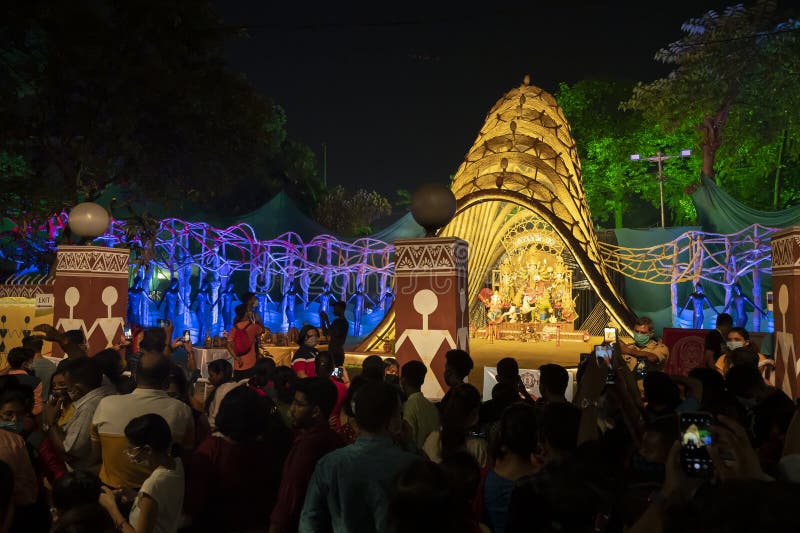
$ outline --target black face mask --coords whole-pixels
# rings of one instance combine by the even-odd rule
[[[395,375],[385,375],[385,382],[391,385],[399,385],[399,376]]]

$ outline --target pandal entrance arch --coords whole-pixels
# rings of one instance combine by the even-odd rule
[[[457,210],[453,219],[438,235],[464,238],[469,244],[468,267],[469,271],[468,294],[470,306],[479,305],[478,295],[494,266],[505,252],[501,239],[513,223],[513,216],[521,208],[532,213],[548,224],[561,239],[574,258],[604,308],[608,318],[628,333],[632,331],[633,314],[613,284],[600,252],[581,180],[581,171],[576,145],[563,112],[552,95],[532,85],[527,75],[522,85],[509,91],[490,110],[476,139],[453,179],[451,187],[457,201]],[[360,346],[361,350],[377,349],[381,343],[394,336],[394,317],[391,313]]]

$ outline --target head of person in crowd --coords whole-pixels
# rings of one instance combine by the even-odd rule
[[[295,373],[290,367],[284,366],[279,366],[276,370],[274,376],[274,383],[277,400],[279,403],[287,405],[292,403],[294,396],[295,389],[297,378]]]
[[[25,420],[29,413],[32,406],[32,391],[30,387],[21,386],[4,388],[0,393],[0,429],[2,429],[16,433],[22,433],[25,429]]]
[[[532,469],[535,462],[535,454],[539,446],[537,414],[535,407],[529,403],[521,402],[516,402],[505,409],[495,430],[489,442],[491,456],[497,461],[502,461],[506,463],[513,463],[519,467],[527,467],[526,472],[519,472],[520,476],[533,473]]]
[[[466,351],[457,349],[446,351],[446,360],[444,374],[444,378],[446,383],[449,387],[453,387],[463,382],[469,374],[473,368],[474,364],[471,357]]]
[[[67,511],[60,515],[58,520],[51,529],[51,533],[83,533],[87,532],[96,533],[114,533],[120,531],[115,525],[109,514],[98,502],[77,506]]]
[[[103,374],[100,367],[93,358],[86,358],[72,359],[68,360],[64,368],[64,376],[67,389],[66,391],[71,401],[75,402],[93,390],[101,386]]]
[[[233,368],[230,362],[224,359],[217,359],[208,363],[208,380],[213,386],[217,387],[232,380],[233,372]]]
[[[732,367],[739,366],[749,366],[754,368],[758,368],[759,359],[758,354],[749,346],[744,346],[733,349],[725,355],[725,365],[728,372]]]
[[[215,421],[218,431],[235,442],[249,442],[254,441],[262,435],[266,426],[269,412],[262,400],[267,399],[258,395],[258,393],[247,387],[240,386],[235,388],[226,394],[221,403]]]
[[[400,397],[397,389],[382,381],[369,381],[358,389],[353,399],[356,422],[361,432],[376,435],[391,435],[397,433],[402,424],[401,405]]]
[[[238,305],[234,308],[234,313],[235,317],[233,322],[237,324],[244,321],[245,321],[248,314],[251,310],[245,303]]]
[[[637,318],[634,327],[634,335],[633,337],[635,345],[640,348],[645,347],[654,337],[654,324],[651,318],[645,316]]]
[[[399,385],[400,373],[400,368],[399,364],[395,358],[387,358],[383,361],[385,367],[384,376],[385,381],[390,384],[395,385]]]
[[[545,462],[562,460],[572,454],[576,450],[581,412],[579,408],[569,403],[546,403],[539,420],[539,434],[540,446]]]
[[[256,295],[252,292],[242,292],[239,296],[241,303],[240,305],[244,305],[248,311],[255,309],[258,305],[258,299]],[[238,313],[235,309],[235,311],[238,316]]]
[[[23,370],[27,371],[31,369],[34,357],[34,352],[22,347],[16,347],[9,350],[7,357],[7,362],[12,370]]]
[[[169,383],[169,375],[172,362],[160,352],[144,352],[140,360],[136,370],[136,382],[138,388],[167,390]]]
[[[516,386],[520,379],[518,362],[513,357],[507,357],[498,361],[496,366],[497,374],[497,383],[509,383]]]
[[[43,348],[43,341],[42,337],[38,336],[25,336],[22,340],[22,347],[27,349],[34,353],[34,357],[40,356]]]
[[[639,448],[633,456],[631,463],[632,474],[637,482],[644,482],[663,483],[665,476],[665,466],[672,445],[679,437],[676,415],[668,414],[652,420],[645,424]]]
[[[465,383],[459,383],[449,391],[449,399],[444,408],[441,419],[442,424],[440,436],[441,440],[441,454],[442,458],[457,451],[463,450],[470,430],[476,426],[479,420],[479,414],[481,399],[479,391],[472,385]]]
[[[651,413],[657,416],[664,415],[674,412],[675,408],[681,403],[680,392],[676,384],[668,375],[663,372],[658,371],[648,372],[643,381],[644,395],[647,402],[647,410]]]
[[[481,482],[481,468],[475,457],[467,451],[458,451],[443,458],[440,466],[445,473],[451,489],[453,510],[463,519],[472,516],[473,505]],[[464,531],[475,530],[474,526],[465,525],[450,530],[457,531]]]
[[[494,400],[503,406],[507,406],[519,400],[518,388],[511,383],[507,382],[498,382],[492,389],[492,400]]]
[[[715,327],[722,335],[724,339],[728,333],[733,326],[733,319],[731,315],[727,313],[721,313],[717,315]]]
[[[540,381],[539,385],[540,395],[546,402],[566,402],[566,392],[569,382],[569,375],[565,368],[556,364],[546,364],[539,367],[540,375]]]
[[[337,389],[333,382],[327,377],[311,377],[298,380],[295,387],[295,393],[290,412],[294,426],[299,429],[307,429],[319,425],[327,425],[330,414],[336,404],[337,396]]]
[[[781,390],[773,390],[753,408],[752,429],[752,444],[757,451],[760,462],[766,472],[775,476],[778,464],[783,454],[784,445],[789,426],[796,411],[796,404]]]
[[[299,346],[305,346],[310,348],[314,348],[319,342],[320,335],[319,331],[316,327],[306,324],[300,330],[298,335],[297,342]]]
[[[144,330],[142,338],[139,344],[140,351],[151,353],[164,354],[167,346],[167,335],[165,329],[160,327],[152,327]]]
[[[189,384],[183,369],[174,363],[170,365],[167,393],[171,397],[177,399],[185,403],[189,404]]]
[[[167,458],[174,456],[173,452],[178,452],[173,447],[172,437],[170,427],[163,417],[154,413],[150,413],[132,419],[126,426],[124,431],[128,444],[126,454],[131,462],[153,468],[165,462]]]
[[[272,358],[266,357],[257,360],[253,368],[253,373],[249,381],[249,385],[256,388],[263,389],[267,387],[273,380],[276,369],[275,361]]]
[[[725,383],[724,377],[715,369],[703,367],[697,367],[689,372],[688,377],[699,381],[702,385],[702,391],[701,408],[705,411],[710,411],[712,406],[718,404],[726,396]]]
[[[346,302],[342,301],[335,301],[332,305],[333,314],[338,318],[345,318]]]
[[[63,368],[64,367],[60,367],[51,375],[50,386],[50,392],[51,398],[62,403],[62,407],[68,405],[71,401],[67,392],[67,385]]]
[[[740,403],[746,407],[752,407],[767,396],[770,390],[763,381],[763,378],[757,368],[751,365],[734,365],[727,373],[725,377],[727,390],[731,393],[738,399]]]
[[[101,481],[95,474],[82,470],[76,470],[67,473],[54,482],[51,494],[53,506],[51,510],[55,522],[67,512],[78,507],[97,503],[101,492]]]
[[[384,381],[386,367],[381,357],[377,355],[372,355],[365,358],[362,362],[362,371],[361,375],[370,380],[380,381]]]
[[[371,381],[364,377],[362,373],[354,377],[351,381],[342,404],[342,410],[348,418],[355,420],[355,397],[358,392],[363,386]]]
[[[74,346],[78,347],[83,353],[83,355],[88,355],[88,347],[85,336],[82,330],[78,329],[69,330],[64,333],[64,337],[67,343]]]
[[[403,391],[408,397],[412,394],[420,392],[427,372],[427,367],[420,361],[416,360],[412,360],[405,363],[402,368],[400,382]]]
[[[739,348],[750,347],[750,334],[744,327],[731,327],[726,334],[726,345],[729,352],[731,352]]]
[[[316,376],[327,377],[331,375],[334,369],[334,365],[332,357],[329,351],[322,351],[316,356],[315,360]]]
[[[100,351],[91,358],[98,366],[103,374],[113,383],[117,383],[121,377],[123,371],[122,360],[118,351],[110,348]]]
[[[462,527],[464,515],[458,513],[463,510],[454,505],[454,496],[447,475],[440,466],[431,462],[419,460],[412,463],[398,474],[389,508],[389,533],[417,533],[421,531],[467,531]]]

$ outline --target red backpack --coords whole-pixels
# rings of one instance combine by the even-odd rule
[[[236,355],[241,356],[247,354],[251,349],[253,344],[251,339],[247,333],[247,329],[252,322],[248,321],[247,325],[241,329],[237,326],[235,326],[235,330],[233,334],[233,348]]]

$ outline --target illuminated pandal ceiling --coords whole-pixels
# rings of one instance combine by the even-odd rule
[[[552,227],[572,254],[612,320],[628,331],[632,328],[633,314],[624,302],[612,282],[601,255],[581,181],[581,170],[575,143],[565,116],[552,95],[530,84],[527,75],[524,83],[505,94],[490,110],[475,141],[453,179],[451,188],[458,202],[456,216],[438,235],[459,237],[469,243],[469,279],[468,286],[470,302],[474,302],[490,271],[505,251],[501,239],[515,222],[514,216],[520,208],[529,209]],[[393,321],[388,317],[359,348],[367,349],[376,347],[380,341],[392,336]]]

